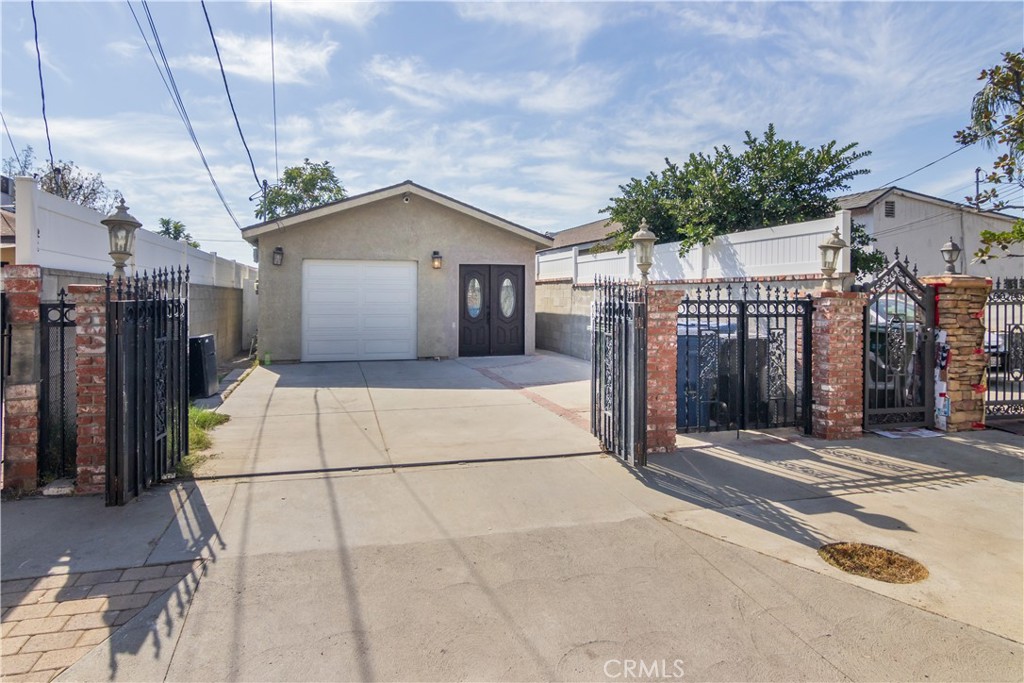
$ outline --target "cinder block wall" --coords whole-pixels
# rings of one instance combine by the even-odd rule
[[[556,352],[587,360],[591,359],[591,335],[590,324],[591,308],[594,298],[594,289],[592,285],[574,285],[569,279],[536,283],[537,348]]]

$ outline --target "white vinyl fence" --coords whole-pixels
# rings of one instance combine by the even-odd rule
[[[100,223],[104,216],[95,211],[40,190],[32,177],[18,177],[16,181],[17,203],[17,227],[16,258],[18,263],[39,265],[50,268],[101,274],[112,271],[107,228]],[[146,230],[136,230],[134,257],[128,262],[130,275],[165,267],[189,267],[191,283],[240,289],[246,281],[256,281],[257,269],[205,252]]]
[[[838,226],[843,240],[849,244],[851,239],[851,216],[849,211],[837,211],[834,216],[819,220],[747,231],[716,237],[710,245],[694,247],[683,256],[679,255],[680,242],[655,244],[653,263],[649,276],[650,281],[664,281],[779,276],[820,275],[820,251],[818,247]],[[580,255],[578,247],[542,252],[537,255],[537,280],[571,279],[575,283],[592,284],[596,275],[639,280],[633,250]],[[836,276],[850,272],[850,249],[844,249]]]

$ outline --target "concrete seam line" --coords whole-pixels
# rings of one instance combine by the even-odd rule
[[[221,398],[222,402],[221,406],[217,406],[214,410],[218,410],[223,405],[223,401],[227,399],[234,390],[254,371],[256,366],[251,366],[234,382],[225,389],[221,394]]]

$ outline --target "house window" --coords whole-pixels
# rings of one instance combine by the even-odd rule
[[[895,218],[895,200],[888,200],[884,202],[884,217],[889,218]]]

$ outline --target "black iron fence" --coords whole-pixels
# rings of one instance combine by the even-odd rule
[[[985,312],[986,334],[984,344],[988,359],[986,406],[986,421],[997,421],[1004,418],[1019,419],[1024,416],[1024,278],[1008,278],[1004,280],[996,280],[988,298]]]
[[[638,286],[599,278],[595,283],[594,306],[592,324],[592,366],[591,429],[606,451],[615,454],[630,464],[638,467],[646,464],[647,433],[647,300],[646,289]]]
[[[157,271],[152,275],[107,282],[107,458],[106,501],[108,505],[122,505],[144,489],[174,475],[176,467],[188,450],[188,270],[176,272],[166,269]]]
[[[0,292],[0,396],[4,396],[4,388],[11,371],[11,351],[12,327],[9,318],[9,305],[6,292]]]
[[[38,474],[43,481],[76,476],[77,428],[76,318],[74,303],[68,301],[65,289],[60,289],[57,301],[40,303],[40,360],[41,380],[40,384]]]
[[[809,434],[811,430],[811,298],[784,288],[745,284],[710,287],[686,295],[679,305],[677,383],[677,430],[684,432],[754,429],[794,426]]]

